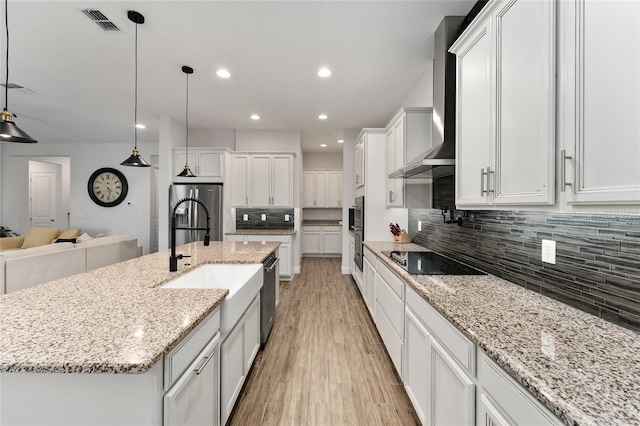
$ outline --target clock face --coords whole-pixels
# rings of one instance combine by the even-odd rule
[[[96,204],[106,207],[112,207],[120,204],[126,197],[128,190],[128,185],[125,176],[118,170],[111,168],[101,168],[94,172],[89,179],[88,184],[88,191],[91,198]]]

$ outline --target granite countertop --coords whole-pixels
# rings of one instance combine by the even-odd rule
[[[341,220],[303,220],[302,222],[302,226],[342,226]]]
[[[379,252],[393,250],[428,250],[415,244],[395,244],[391,242],[365,242],[364,244],[409,285],[508,372],[566,424],[636,424],[640,422],[640,334],[623,328],[492,275],[480,276],[439,276],[411,275]]]
[[[224,234],[227,235],[293,235],[297,233],[295,229],[284,230],[274,229],[248,229],[246,230],[239,230],[229,231]]]
[[[203,319],[219,305],[228,293],[227,289],[162,289],[157,287],[200,265],[208,263],[261,263],[280,243],[212,242],[207,248],[200,242],[177,247],[178,252],[192,257],[179,260],[178,272],[169,272],[169,250],[148,255],[5,295],[0,296],[0,372],[101,373],[142,373],[148,370],[188,334]]]

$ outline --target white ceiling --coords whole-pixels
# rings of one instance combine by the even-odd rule
[[[301,129],[304,152],[321,151],[320,143],[328,143],[327,151],[342,149],[337,143],[344,129],[384,126],[425,71],[433,55],[433,33],[444,15],[467,15],[476,0],[442,1],[139,1],[41,1],[11,0],[9,4],[10,48],[10,81],[35,91],[9,90],[9,110],[18,115],[17,124],[41,143],[71,142],[102,143],[133,141],[134,65],[134,24],[127,19],[127,10],[135,10],[145,15],[146,23],[138,27],[139,47],[139,120],[148,127],[137,134],[140,142],[157,142],[159,117],[169,116],[184,124],[185,78],[180,66],[189,65],[196,71],[190,78],[190,105],[189,120],[191,129]],[[99,9],[120,28],[122,32],[105,32],[82,13],[83,8]],[[322,66],[329,66],[334,74],[327,79],[320,79],[315,73]],[[229,69],[233,76],[225,81],[217,77],[214,72],[221,67]],[[253,113],[261,114],[262,120],[254,121],[248,117]],[[326,113],[330,119],[321,121],[317,118],[320,113]],[[2,31],[2,58],[4,54],[5,39]]]

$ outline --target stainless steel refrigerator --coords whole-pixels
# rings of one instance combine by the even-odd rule
[[[222,184],[172,184],[169,189],[169,225],[171,222],[171,216],[176,203],[185,198],[195,198],[201,201],[208,209],[210,216],[210,241],[222,241],[223,217],[223,188]],[[176,227],[206,227],[206,214],[200,205],[192,201],[188,201],[181,204],[176,210]],[[190,231],[178,230],[176,234],[176,246],[196,241],[204,241],[205,231]]]

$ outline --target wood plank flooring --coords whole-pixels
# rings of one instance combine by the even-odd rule
[[[280,299],[275,323],[265,350],[259,353],[228,424],[233,425],[406,425],[419,424],[419,420],[393,367],[355,283],[350,275],[341,275],[339,258],[302,258],[301,273],[290,282],[281,282]]]

